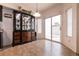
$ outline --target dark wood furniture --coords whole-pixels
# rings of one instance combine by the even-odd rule
[[[0,47],[1,49],[3,45],[2,44],[3,37],[1,36],[3,36],[3,32],[0,32]]]
[[[13,46],[20,44],[21,44],[34,41],[35,39],[36,41],[35,28],[35,17],[29,14],[27,14],[23,12],[15,10],[14,10],[13,14],[14,13],[13,27],[14,28],[13,31]]]
[[[3,44],[3,32],[2,33],[1,26],[0,26],[0,48],[2,48],[4,46],[2,45]],[[0,5],[0,22],[2,22],[2,6]],[[0,24],[1,25],[1,24]]]
[[[2,6],[0,4],[0,22],[2,22]]]

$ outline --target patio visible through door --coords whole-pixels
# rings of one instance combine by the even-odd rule
[[[55,41],[60,42],[61,40],[60,41],[60,37],[61,33],[60,35],[61,31],[60,28],[61,30],[61,15],[57,15],[57,16],[52,17],[52,40]]]
[[[61,29],[60,31],[61,27],[61,15],[58,15],[45,19],[45,39],[51,40],[54,41],[61,42],[60,37],[61,39]]]

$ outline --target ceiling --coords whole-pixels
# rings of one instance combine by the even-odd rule
[[[20,3],[15,5],[20,6],[24,9],[29,10],[36,11],[36,4],[34,3],[25,3],[27,4],[23,3]],[[49,3],[38,3],[38,7],[39,11],[42,11],[48,8],[53,5],[55,4]]]
[[[23,9],[24,9],[35,12],[36,10],[36,3],[0,3],[0,4],[11,8],[15,8],[15,9],[19,7],[17,6],[21,6],[22,8]],[[38,3],[38,8],[40,12],[54,5],[56,3]]]

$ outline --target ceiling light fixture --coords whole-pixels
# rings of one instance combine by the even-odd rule
[[[38,3],[36,3],[36,11],[33,15],[36,17],[40,17],[41,15],[39,12],[38,7]]]

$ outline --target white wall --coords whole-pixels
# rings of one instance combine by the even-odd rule
[[[71,4],[60,4],[59,6],[59,4],[52,7],[42,12],[41,12],[43,16],[42,17],[43,20],[48,17],[53,17],[51,16],[60,15],[58,14],[62,15],[61,18],[62,16],[61,23],[61,43],[68,47],[69,48],[73,51],[76,52],[76,48],[77,44],[76,46],[77,42],[77,23],[76,25],[77,21],[77,4],[73,4],[69,3]],[[69,8],[73,8],[73,23],[72,27],[73,25],[72,32],[73,32],[72,37],[68,37],[67,34],[67,25],[66,21],[67,23],[66,14],[66,10]],[[45,26],[44,25],[44,20],[43,22],[43,26],[42,29],[43,27],[42,32],[44,35],[44,30]]]
[[[62,23],[63,21],[62,32],[63,32],[62,35],[62,43],[73,51],[76,52],[77,52],[76,48],[77,50],[77,4],[64,4],[64,7],[62,19],[63,20]],[[73,25],[72,30],[72,37],[68,37],[67,34],[67,13],[66,13],[69,8],[72,8],[73,10],[72,18],[73,16],[72,21],[72,27]]]
[[[79,4],[77,4],[77,52],[79,55]]]
[[[13,36],[13,10],[8,9],[4,7],[3,10],[3,14],[2,12],[3,17],[1,18],[3,19],[2,22],[3,20],[2,25],[4,27],[2,27],[4,31],[3,32],[3,46],[11,45],[12,44]],[[12,16],[12,18],[10,18],[4,17],[5,12],[7,14],[11,14]]]

